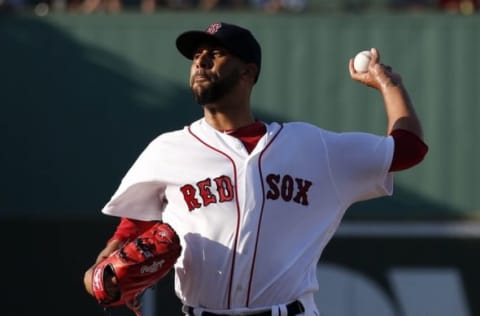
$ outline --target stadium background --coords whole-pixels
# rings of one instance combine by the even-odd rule
[[[438,12],[402,12],[380,11],[324,13],[314,12],[265,14],[261,12],[175,12],[169,11],[146,15],[131,11],[113,15],[51,14],[42,17],[28,13],[0,16],[0,111],[2,180],[0,184],[0,232],[4,242],[2,259],[4,296],[1,314],[6,316],[49,315],[104,315],[103,311],[82,290],[82,275],[115,228],[116,220],[99,213],[132,162],[151,139],[163,131],[179,128],[201,115],[200,108],[192,102],[187,86],[188,64],[174,48],[175,36],[186,29],[203,28],[213,21],[223,20],[245,25],[253,30],[263,46],[264,57],[261,77],[253,97],[254,112],[263,120],[303,120],[337,131],[358,130],[384,134],[384,113],[379,95],[349,80],[347,62],[357,51],[371,47],[379,47],[383,61],[401,72],[423,122],[430,153],[422,165],[396,176],[395,196],[354,205],[347,213],[344,224],[325,251],[322,302],[326,316],[387,315],[404,316],[437,315],[480,315],[478,265],[480,198],[477,179],[480,174],[479,128],[480,16]],[[168,278],[155,290],[157,315],[180,315],[178,303],[172,292],[172,279]],[[111,315],[130,315],[125,309],[114,309]]]

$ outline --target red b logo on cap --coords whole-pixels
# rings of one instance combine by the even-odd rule
[[[221,27],[222,26],[221,23],[215,23],[210,25],[206,32],[210,34],[213,34],[217,32]]]

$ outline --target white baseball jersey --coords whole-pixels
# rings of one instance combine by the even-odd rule
[[[354,202],[391,194],[393,185],[392,176],[388,171],[392,159],[394,144],[392,138],[363,133],[334,133],[306,123],[267,124],[267,131],[249,155],[239,139],[213,129],[203,118],[183,129],[163,134],[150,143],[125,176],[116,192],[102,211],[107,214],[143,220],[163,220],[172,225],[182,239],[183,252],[175,267],[175,287],[177,295],[186,305],[204,307],[208,309],[237,310],[262,307],[292,301],[317,290],[316,267],[322,251],[336,230],[346,209]]]

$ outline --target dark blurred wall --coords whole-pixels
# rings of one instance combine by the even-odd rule
[[[132,312],[124,307],[115,307],[106,311],[87,294],[83,287],[83,274],[94,262],[97,254],[102,248],[116,225],[116,220],[97,220],[46,220],[32,221],[6,220],[0,222],[0,235],[4,243],[1,268],[5,271],[2,276],[3,292],[1,315],[10,316],[46,315],[57,316],[134,316]],[[155,290],[159,297],[157,308],[162,310],[161,315],[181,315],[181,306],[173,291],[173,275],[170,274],[157,285]]]

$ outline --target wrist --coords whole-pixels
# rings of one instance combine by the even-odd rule
[[[403,92],[404,90],[403,84],[402,84],[401,80],[397,79],[389,78],[388,79],[380,82],[380,89],[382,93],[387,93],[390,91],[399,91]]]

